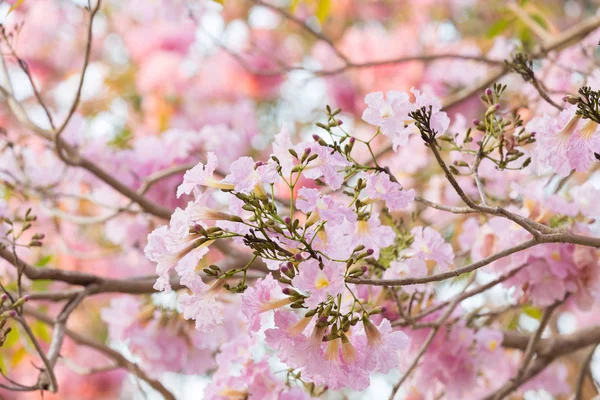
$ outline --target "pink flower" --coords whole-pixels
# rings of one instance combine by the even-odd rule
[[[302,262],[298,265],[299,273],[291,280],[294,287],[310,295],[304,302],[310,308],[315,308],[321,303],[327,300],[329,295],[334,297],[343,292],[344,286],[344,277],[345,267],[343,264],[334,262],[326,262],[321,270],[319,261],[311,259]]]
[[[430,128],[435,132],[440,135],[446,132],[451,121],[445,112],[441,111],[442,107],[440,101],[434,95],[422,93],[418,90],[412,88],[411,91],[415,97],[415,108],[426,107],[428,110],[431,106]]]
[[[600,134],[598,131],[598,124],[591,120],[589,120],[569,138],[569,148],[567,154],[571,167],[577,171],[584,172],[588,171],[593,161],[595,161],[594,153],[600,152]]]
[[[298,159],[290,154],[289,150],[292,149],[299,155],[307,152],[312,155],[318,155],[303,169],[303,175],[309,179],[320,179],[333,190],[339,189],[343,182],[342,171],[351,164],[343,156],[326,146],[322,146],[316,142],[303,142],[293,145],[288,131],[284,126],[279,134],[275,135],[275,140],[273,144],[273,154],[279,161],[282,168],[281,173],[287,179],[292,173],[292,169],[301,163]]]
[[[374,125],[379,126],[382,133],[393,138],[395,147],[398,139],[398,144],[405,144],[411,131],[405,128],[406,121],[410,119],[408,114],[414,110],[414,105],[409,101],[409,97],[407,93],[398,91],[388,91],[385,100],[382,92],[368,93],[365,98],[365,102],[368,106],[363,113],[362,118],[365,122]]]
[[[400,261],[392,261],[388,269],[384,272],[383,279],[394,279],[410,277],[423,277],[428,275],[428,270],[425,261],[419,258],[410,258]],[[410,285],[402,287],[404,291],[411,293],[420,288],[419,285]]]
[[[277,165],[274,163],[270,163],[259,165],[250,157],[242,157],[232,163],[231,168],[231,174],[224,179],[224,183],[228,183],[233,184],[236,191],[244,193],[249,193],[255,189],[260,192],[264,192],[262,185],[275,183],[278,180],[279,176],[276,169]]]
[[[155,289],[168,292],[171,288],[169,280],[169,273],[174,267],[180,276],[181,276],[193,271],[197,264],[209,251],[208,247],[213,241],[207,241],[200,243],[195,240],[201,240],[197,236],[189,234],[189,218],[187,212],[178,208],[171,217],[170,225],[160,227],[156,229],[148,235],[148,242],[144,249],[144,253],[149,260],[157,263],[156,272],[159,277],[155,285]]]
[[[222,323],[223,319],[220,307],[216,299],[216,294],[224,282],[223,280],[217,281],[213,287],[210,287],[203,282],[200,276],[194,273],[190,273],[182,277],[181,283],[186,286],[191,290],[192,294],[182,294],[179,299],[183,312],[184,319],[192,319],[196,321],[195,326],[197,330],[204,332],[209,332]]]
[[[169,230],[167,226],[161,226],[148,235],[148,242],[144,249],[145,255],[149,260],[157,263],[156,272],[159,278],[155,285],[155,289],[168,292],[171,290],[171,286],[169,282],[169,272],[175,265],[178,259],[176,254],[169,250],[167,246],[167,237],[169,233]]]
[[[310,179],[321,179],[330,189],[335,190],[339,189],[343,182],[343,177],[341,173],[350,163],[340,154],[327,147],[319,145],[318,143],[313,143],[310,148],[312,154],[316,154],[318,157],[314,160],[310,162],[303,172],[304,176]]]
[[[301,154],[305,148],[309,147],[309,144],[304,142],[296,145],[293,145],[288,128],[283,126],[280,132],[275,135],[274,141],[272,147],[273,148],[272,155],[278,159],[282,168],[282,173],[284,177],[289,177],[294,166],[295,166],[300,162],[290,154],[289,149],[294,149],[297,154]]]
[[[186,172],[184,176],[183,182],[177,189],[177,195],[178,199],[182,194],[190,194],[196,188],[202,186],[223,189],[234,189],[234,185],[222,182],[216,180],[213,175],[218,163],[217,156],[211,152],[207,154],[207,161],[206,165],[199,163],[191,169]]]
[[[522,394],[530,390],[542,390],[549,393],[554,396],[569,395],[572,393],[571,385],[568,380],[568,369],[561,363],[553,363],[530,380],[522,385],[519,390]]]
[[[388,373],[391,369],[399,367],[399,353],[407,349],[410,344],[410,340],[406,334],[399,330],[393,330],[389,320],[383,319],[377,327],[371,323],[368,319],[363,319],[363,323],[368,344],[367,353],[367,358],[376,365],[375,369],[382,373]]]
[[[246,364],[246,369],[240,378],[240,379],[248,381],[248,398],[251,399],[277,400],[280,398],[280,394],[285,388],[283,381],[277,379],[272,373],[268,363],[265,359],[257,363],[250,363]]]
[[[290,298],[282,294],[281,288],[278,282],[274,280],[271,273],[264,278],[258,279],[254,285],[246,290],[242,296],[242,311],[248,324],[248,331],[258,331],[261,326],[261,314],[267,311],[282,307],[291,303]]]
[[[110,307],[101,310],[101,318],[107,325],[109,329],[109,337],[114,340],[121,340],[126,339],[133,330],[140,325],[137,322],[141,306],[140,300],[132,296],[122,296],[117,298],[113,298],[110,303]]]
[[[360,220],[355,224],[354,239],[354,246],[364,245],[366,249],[373,250],[372,258],[378,259],[381,249],[392,245],[395,240],[395,234],[393,228],[381,224],[378,213],[373,212],[368,220]]]
[[[331,196],[326,195],[322,195],[318,189],[314,189],[303,187],[298,192],[298,198],[296,202],[296,207],[304,213],[311,213],[311,220],[326,220],[330,224],[339,225],[345,220],[352,222],[356,220],[356,215],[351,209],[344,205],[335,201]]]
[[[303,318],[300,325],[298,315],[292,312],[286,312],[277,310],[274,315],[275,328],[265,330],[266,341],[269,346],[278,351],[278,356],[282,362],[294,367],[299,368],[305,366],[309,359],[320,358],[322,336],[326,332],[323,328],[321,337],[316,337],[317,346],[311,346],[308,337],[301,333],[306,328],[305,324],[311,322]]]
[[[445,270],[454,259],[454,253],[451,245],[445,242],[445,241],[439,232],[430,227],[416,227],[411,230],[414,240],[410,248],[406,250],[406,254],[425,260],[433,260],[437,262],[441,270]]]
[[[476,332],[475,339],[477,344],[476,353],[478,357],[482,359],[482,362],[493,362],[495,358],[498,354],[503,352],[501,344],[504,336],[502,331],[496,330],[486,327],[482,327]]]
[[[394,211],[407,208],[414,200],[415,192],[413,189],[408,190],[404,190],[400,184],[395,182],[392,182],[387,174],[383,173],[379,173],[375,174],[367,174],[367,184],[364,192],[369,198],[381,200],[385,201],[387,207],[390,211]]]
[[[312,397],[307,393],[301,389],[297,387],[292,387],[286,392],[281,393],[279,397],[279,400],[310,400]]]
[[[579,186],[573,187],[569,192],[574,202],[578,207],[581,213],[587,217],[600,217],[600,201],[597,200],[600,198],[600,190],[590,181],[586,181],[583,185]]]
[[[572,106],[562,111],[557,117],[552,117],[546,114],[539,118],[536,118],[527,124],[527,131],[536,133],[536,146],[534,152],[538,165],[542,167],[550,167],[553,171],[562,176],[567,176],[572,169],[567,152],[568,152],[571,136],[575,130],[579,121],[580,117],[575,115],[576,106]]]

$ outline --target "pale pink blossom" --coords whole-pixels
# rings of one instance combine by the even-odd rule
[[[399,183],[391,181],[387,173],[378,173],[376,174],[368,174],[367,176],[366,187],[363,192],[368,198],[373,199],[381,200],[385,201],[387,208],[391,211],[395,211],[405,209],[414,201],[415,193],[413,189],[407,190],[403,189]]]
[[[275,183],[279,177],[276,169],[277,165],[274,163],[258,164],[250,157],[242,157],[232,163],[231,168],[231,174],[226,177],[223,182],[233,184],[236,191],[244,193],[249,193],[254,190],[258,190],[260,192],[264,192],[263,185]]]
[[[411,90],[415,97],[415,108],[418,109],[425,107],[428,111],[431,107],[430,127],[436,134],[440,135],[446,132],[450,124],[450,120],[445,111],[441,111],[442,107],[441,102],[433,95],[429,93],[423,93],[413,88]]]
[[[406,141],[410,132],[405,129],[406,122],[409,118],[409,113],[414,110],[414,106],[410,101],[407,93],[398,91],[388,91],[384,99],[383,92],[370,93],[366,95],[365,100],[367,107],[363,113],[362,118],[365,122],[379,127],[383,134],[394,138],[402,136],[404,141]]]
[[[108,325],[110,338],[116,340],[122,340],[130,336],[135,329],[141,327],[138,323],[138,314],[140,313],[141,301],[135,297],[129,296],[122,296],[117,298],[113,298],[110,303],[110,307],[101,310],[101,319]]]
[[[600,200],[600,189],[596,187],[594,183],[590,181],[586,181],[583,185],[577,186],[570,189],[569,193],[574,202],[577,206],[582,214],[587,217],[600,217]]]
[[[600,153],[600,134],[597,123],[591,120],[586,120],[584,124],[571,135],[569,142],[569,148],[567,154],[571,167],[577,171],[583,172],[587,172],[591,165],[596,159],[593,153]]]
[[[304,303],[310,308],[315,308],[321,303],[327,300],[329,296],[334,297],[343,292],[344,286],[344,278],[345,266],[340,263],[326,261],[321,270],[319,261],[314,259],[310,259],[300,263],[298,266],[299,273],[292,280],[293,286],[309,296]]]
[[[342,203],[338,202],[328,195],[324,195],[317,189],[303,187],[298,192],[298,198],[296,201],[296,207],[304,213],[311,213],[311,219],[318,220],[326,220],[330,224],[340,225],[344,220],[352,222],[356,220],[356,215],[352,210]]]
[[[425,261],[419,258],[414,257],[412,258],[408,258],[401,261],[396,260],[391,262],[388,269],[384,272],[383,279],[394,279],[414,277],[422,277],[427,276],[428,272],[427,266]],[[419,285],[409,285],[402,287],[404,291],[411,293],[419,289]]]
[[[207,163],[205,164],[199,163],[191,169],[186,172],[184,176],[183,182],[177,189],[177,197],[179,197],[183,194],[190,194],[195,189],[201,187],[209,187],[221,189],[233,189],[234,185],[221,182],[215,179],[213,175],[218,164],[217,156],[213,153],[207,153]]]
[[[304,176],[310,179],[321,179],[330,189],[335,190],[339,189],[343,182],[342,171],[351,164],[340,154],[325,146],[322,146],[315,142],[310,146],[311,154],[316,154],[317,158],[309,163],[303,172]]]
[[[195,326],[197,330],[204,332],[209,332],[222,323],[223,319],[220,306],[216,298],[218,287],[210,287],[203,282],[201,277],[193,272],[182,277],[181,283],[186,286],[191,290],[191,294],[182,294],[179,299],[179,303],[183,311],[183,315],[185,319],[191,319],[195,320]]]
[[[405,251],[407,255],[419,258],[423,260],[432,260],[436,262],[441,270],[446,270],[450,264],[454,259],[454,253],[451,245],[445,241],[438,231],[430,227],[416,227],[411,230],[414,240],[410,248]]]
[[[264,278],[258,279],[254,285],[246,290],[242,296],[242,311],[245,317],[249,331],[258,331],[261,327],[261,314],[267,311],[276,309],[291,303],[291,299],[283,294],[279,283],[269,274]]]
[[[367,320],[363,320],[367,341],[367,359],[371,362],[375,364],[375,369],[382,373],[388,373],[391,369],[398,368],[400,353],[407,349],[410,344],[410,340],[406,334],[399,330],[393,330],[389,320],[383,319],[377,327]]]
[[[366,249],[374,250],[372,255],[376,260],[379,256],[380,250],[393,244],[395,240],[395,235],[394,231],[391,227],[381,224],[378,213],[373,212],[368,220],[361,220],[355,223],[355,227],[353,239],[354,246],[364,245]]]

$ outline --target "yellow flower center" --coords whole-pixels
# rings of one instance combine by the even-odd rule
[[[211,177],[205,180],[205,186],[214,188],[218,189],[233,190],[235,186],[232,184],[228,183],[224,183],[221,181],[214,179],[214,177]]]
[[[375,186],[377,193],[382,193],[380,194],[386,193],[386,190],[382,184],[378,182]]]
[[[326,210],[328,208],[327,205],[323,199],[318,199],[316,203],[317,208],[321,210]]]
[[[427,245],[426,244],[422,244],[421,247],[422,252],[426,254],[430,254],[431,252],[431,251]]]
[[[323,271],[319,271],[319,272],[316,277],[315,280],[314,284],[316,289],[322,289],[327,287],[331,284],[328,278]]]
[[[390,105],[388,104],[387,104],[383,106],[380,111],[380,117],[386,119],[386,118],[390,118],[393,114],[393,111]]]
[[[586,140],[590,140],[593,135],[598,127],[598,124],[592,120],[587,121],[580,131],[580,136]]]
[[[498,344],[498,342],[497,340],[494,340],[490,341],[490,342],[488,346],[491,351],[493,351],[497,348]]]
[[[560,261],[563,259],[558,251],[554,251],[551,255],[551,258],[556,261]]]
[[[368,221],[360,220],[362,221],[358,221],[358,233],[360,234],[364,234],[368,232],[369,230],[369,228]]]

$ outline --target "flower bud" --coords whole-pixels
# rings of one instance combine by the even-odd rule
[[[14,310],[7,310],[9,311],[2,312],[0,315],[0,319],[14,318],[17,314],[18,313]]]
[[[342,355],[344,359],[347,363],[351,363],[355,361],[357,356],[356,350],[346,335],[342,334],[341,336],[342,346]]]
[[[30,296],[28,295],[26,295],[18,299],[13,303],[13,307],[19,307],[23,305],[26,302],[30,300]]]
[[[563,102],[565,102],[574,105],[578,104],[579,98],[575,96],[569,95],[567,95],[562,98]]]

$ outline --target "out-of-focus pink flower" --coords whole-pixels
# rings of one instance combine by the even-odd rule
[[[446,270],[448,266],[454,259],[454,253],[451,245],[445,241],[439,232],[430,227],[416,227],[411,230],[411,234],[414,236],[414,240],[410,248],[406,250],[406,254],[424,260],[432,260],[436,262],[441,270]]]
[[[422,277],[427,276],[428,272],[427,266],[425,261],[419,258],[410,258],[400,261],[392,261],[388,269],[384,272],[383,279],[395,279],[413,277]],[[419,285],[409,285],[402,288],[405,292],[411,293],[419,289]]]

